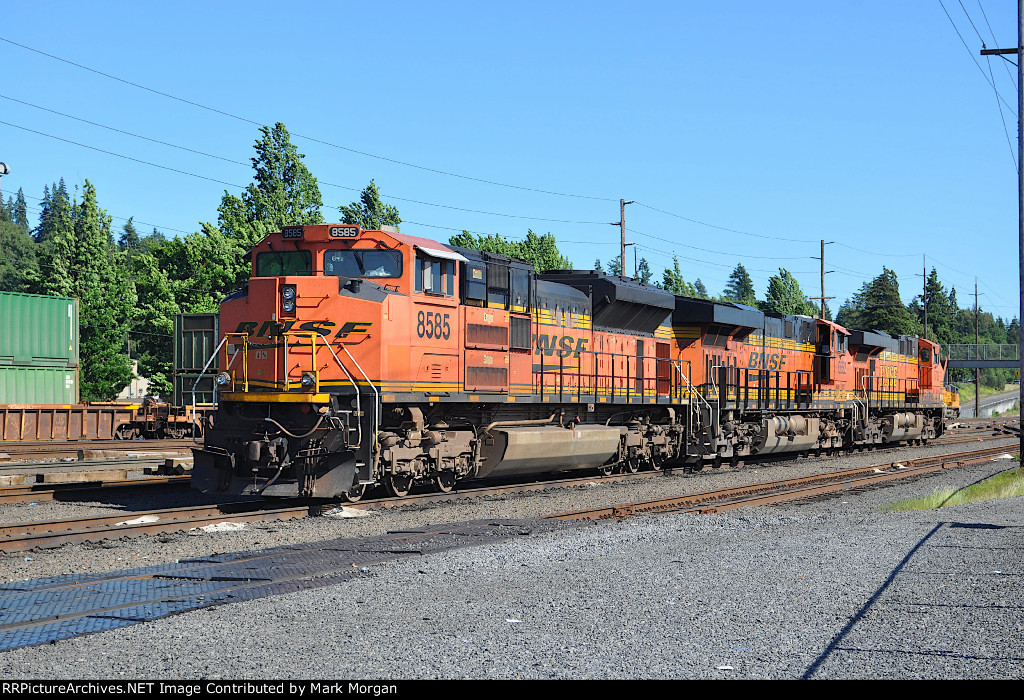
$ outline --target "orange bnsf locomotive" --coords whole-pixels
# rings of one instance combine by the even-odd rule
[[[746,306],[674,296],[663,290],[589,271],[534,272],[529,264],[502,256],[453,247],[390,230],[368,231],[349,224],[284,227],[252,249],[252,279],[222,303],[217,408],[202,449],[196,449],[192,484],[201,490],[283,497],[358,498],[378,484],[397,496],[426,481],[445,492],[462,479],[570,470],[633,471],[670,465],[698,469],[753,455],[816,451],[935,437],[942,432],[944,371],[934,342],[846,328],[810,317],[767,314]]]

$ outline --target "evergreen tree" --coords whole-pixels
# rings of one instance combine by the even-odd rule
[[[111,218],[98,208],[95,187],[86,179],[81,204],[75,208],[74,224],[75,244],[72,259],[76,295],[81,299],[81,329],[80,334],[81,384],[83,400],[111,401],[130,382],[133,375],[127,347],[129,320],[137,305],[137,297],[134,284],[114,255],[111,244]]]
[[[678,258],[677,256],[673,256],[673,264],[672,268],[665,268],[663,272],[663,279],[660,287],[673,294],[692,297],[696,296],[697,292],[696,288],[684,280]]]
[[[37,246],[27,231],[12,220],[0,221],[0,291],[23,292],[35,291],[39,273],[36,251]]]
[[[599,273],[604,274],[604,272],[601,261],[602,260],[596,258],[593,266],[593,270]]]
[[[620,262],[621,255],[617,255],[608,262],[607,270],[607,274],[611,276],[619,276],[622,274],[621,270],[622,270]]]
[[[644,284],[649,284],[652,277],[653,277],[653,273],[646,258],[641,258],[638,267],[638,280]]]
[[[16,199],[8,197],[6,205],[0,197],[0,221],[4,221],[9,222],[20,228],[27,234],[28,229],[27,206],[23,191],[20,187]]]
[[[737,264],[730,276],[722,297],[723,301],[728,301],[740,303],[752,306],[757,306],[757,301],[756,294],[752,280],[742,264]]]
[[[761,305],[762,311],[797,315],[803,315],[816,316],[819,310],[803,293],[797,281],[787,269],[779,268],[779,274],[769,278],[766,299]]]
[[[930,339],[938,342],[943,345],[953,343],[954,333],[953,322],[956,314],[955,301],[946,292],[944,287],[939,280],[934,266],[927,279],[924,292],[926,304],[920,295],[913,300],[909,308],[912,314],[916,317],[923,328],[925,312],[927,308],[928,326],[927,332]]]
[[[863,284],[859,292],[841,306],[836,322],[843,327],[866,330],[877,330],[894,334],[918,335],[921,329],[920,325],[900,299],[897,275],[891,270],[883,266],[883,273],[871,281]]]
[[[555,237],[550,233],[539,235],[529,229],[523,241],[508,240],[499,234],[494,234],[477,236],[466,231],[449,238],[450,245],[488,252],[515,258],[531,263],[538,273],[558,269],[571,269],[572,262],[558,251]]]
[[[289,225],[302,225],[323,223],[320,209],[322,205],[321,194],[315,178],[301,160],[305,157],[290,143],[290,136],[283,124],[278,123],[272,128],[265,126],[260,129],[262,136],[255,144],[256,156],[252,158],[255,182],[250,184],[239,198],[225,192],[219,210],[219,228],[224,235],[239,242],[247,250],[269,234]]]
[[[129,321],[137,306],[137,296],[130,275],[124,270],[111,245],[111,219],[98,207],[95,187],[86,179],[81,203],[70,203],[66,211],[63,206],[62,186],[49,193],[49,206],[42,227],[45,237],[40,289],[43,293],[80,298],[80,335],[81,387],[83,400],[110,401],[131,381],[132,373],[127,347]]]
[[[362,191],[359,201],[338,208],[343,216],[342,222],[346,224],[355,224],[365,230],[378,230],[385,225],[398,227],[401,221],[397,207],[381,201],[378,188],[372,178],[370,184]]]
[[[702,299],[710,299],[707,289],[699,277],[694,284],[695,290],[695,296]]]
[[[71,214],[71,201],[62,177],[58,186],[55,182],[52,190],[45,186],[41,204],[40,223],[33,233],[36,243],[46,243],[51,237],[55,231],[65,231],[70,224]]]
[[[137,231],[134,226],[133,221],[132,216],[125,224],[121,235],[118,241],[118,248],[123,251],[128,250],[137,250],[140,246],[140,238]]]

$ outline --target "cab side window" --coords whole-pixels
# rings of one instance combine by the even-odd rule
[[[455,267],[452,261],[433,258],[418,253],[415,262],[414,288],[416,292],[441,296],[454,296],[454,289]]]

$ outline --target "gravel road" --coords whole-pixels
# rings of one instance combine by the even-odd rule
[[[1024,565],[1024,497],[925,512],[885,514],[879,506],[945,485],[963,486],[1009,467],[1008,459],[986,465],[945,471],[932,477],[812,503],[735,511],[717,516],[662,515],[582,526],[568,525],[503,544],[452,551],[374,567],[367,575],[345,584],[188,613],[145,624],[0,654],[1,679],[551,678],[1018,678],[1024,675],[1024,620],[1020,578]],[[286,524],[266,524],[226,533],[199,532],[3,556],[0,573],[6,581],[77,571],[107,571],[213,553],[381,533],[422,524],[492,517],[517,518],[908,458],[910,450],[685,477],[679,475],[376,513],[362,518],[327,517]],[[44,504],[4,509],[3,520],[69,517],[83,505]],[[913,454],[962,451],[963,446],[914,450]],[[127,504],[91,504],[85,509],[126,508]]]

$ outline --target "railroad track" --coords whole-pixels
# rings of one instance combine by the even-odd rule
[[[54,459],[84,459],[103,458],[127,454],[150,455],[154,453],[183,454],[190,454],[191,446],[200,444],[188,439],[161,439],[132,441],[112,440],[69,441],[55,442],[0,442],[0,465],[12,460],[35,461]]]
[[[130,479],[116,479],[69,483],[50,483],[21,485],[0,487],[0,504],[11,504],[59,500],[70,501],[93,497],[102,492],[107,494],[134,491],[167,490],[184,490],[190,487],[190,475],[178,475],[176,476],[161,476]]]
[[[990,460],[1007,452],[1006,447],[989,447],[957,454],[929,457],[792,479],[788,479],[654,500],[557,514],[547,517],[553,519],[578,520],[596,520],[613,519],[641,514],[677,512],[702,514],[760,505],[773,505],[786,502],[809,499],[855,489],[865,488],[898,479],[912,478],[943,469],[959,467]]]
[[[270,508],[280,502],[247,501],[199,508],[175,508],[88,518],[13,524],[0,528],[0,551],[11,551],[79,542],[95,542],[129,536],[174,532],[221,522],[245,522],[286,519],[316,515],[337,505],[331,502],[299,503],[287,508]],[[908,460],[808,477],[688,495],[641,504],[629,504],[581,512],[580,519],[598,519],[620,517],[627,514],[696,508],[691,512],[707,512],[705,504],[714,503],[713,510],[757,504],[740,500],[754,494],[760,497],[773,493],[782,500],[811,497],[796,490],[813,486],[821,492],[841,490],[879,480],[902,478],[953,465],[959,466],[969,460],[983,460],[1007,452],[1007,447],[1001,446],[952,455]],[[629,478],[652,478],[661,472],[640,472],[602,476],[588,475],[512,484],[474,484],[469,482],[448,493],[420,493],[401,498],[383,498],[343,505],[356,509],[374,509],[442,502],[576,486],[597,480],[606,483]],[[134,480],[124,486],[139,488],[147,482],[164,487],[184,487],[189,477],[181,475],[161,482],[151,479]],[[40,492],[9,490],[10,498],[30,499]],[[66,493],[58,489],[51,497]],[[552,517],[569,518],[568,513]],[[7,491],[0,488],[0,498]]]
[[[134,512],[103,516],[32,522],[16,523],[0,527],[0,551],[19,551],[36,548],[48,548],[72,543],[91,542],[150,534],[163,534],[183,531],[225,522],[236,523],[291,519],[305,517],[309,514],[309,506],[297,505],[281,508],[279,503],[270,504],[262,501],[244,501],[212,506],[188,507]]]

